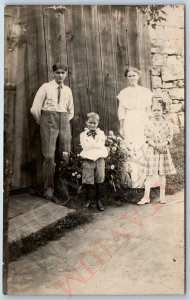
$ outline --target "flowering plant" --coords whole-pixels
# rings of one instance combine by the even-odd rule
[[[75,153],[71,152],[69,157],[69,161],[67,165],[65,165],[65,160],[66,156],[64,151],[63,153],[63,158],[59,172],[61,177],[65,178],[70,192],[79,194],[81,189],[82,181],[82,159],[78,153]]]
[[[128,147],[125,146],[125,142],[124,139],[110,131],[109,134],[106,139],[106,143],[105,144],[108,150],[108,156],[105,161],[106,163],[106,176],[105,183],[106,183],[112,186],[115,193],[120,191],[121,189],[122,175],[123,166],[132,155],[132,149]]]

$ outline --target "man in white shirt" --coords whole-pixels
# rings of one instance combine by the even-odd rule
[[[67,158],[68,163],[71,146],[71,136],[70,121],[74,115],[74,108],[72,92],[70,88],[64,85],[64,81],[67,75],[67,67],[60,63],[55,63],[52,68],[54,77],[52,81],[43,84],[36,93],[33,104],[31,108],[31,112],[36,121],[40,126],[40,131],[42,148],[42,152],[44,157],[43,168],[43,175],[44,195],[45,199],[54,200],[54,184],[55,162],[55,149],[59,162],[63,157],[63,151],[65,158],[65,153],[68,153]]]

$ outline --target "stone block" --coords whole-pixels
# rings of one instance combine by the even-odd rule
[[[158,54],[154,54],[152,58],[152,65],[157,66],[161,66],[165,63],[166,59],[166,55]]]
[[[172,99],[179,99],[183,100],[184,98],[184,89],[182,88],[174,88],[169,90],[169,94]]]
[[[180,127],[182,127],[183,129],[184,125],[184,113],[179,113],[178,116],[179,123]]]
[[[161,69],[158,67],[153,67],[151,71],[151,74],[154,76],[160,76],[161,73]]]
[[[184,51],[184,39],[180,39],[176,38],[175,39],[171,39],[163,41],[162,40],[162,44],[160,48],[162,53],[164,53],[170,55],[183,55]]]
[[[171,104],[170,107],[170,112],[173,113],[177,113],[182,111],[183,106],[180,102],[179,104]]]
[[[150,26],[150,35],[151,39],[155,40],[158,39],[164,41],[172,40],[176,40],[176,38],[182,41],[184,40],[184,32],[183,28],[169,26],[167,23],[167,26],[157,26],[157,28],[156,29],[152,29]]]
[[[169,104],[173,103],[172,102],[171,98],[170,98],[168,90],[163,89],[162,92],[162,96],[164,100],[165,101]]]
[[[181,102],[178,100],[173,100],[172,103],[175,104],[179,104]]]
[[[163,82],[163,88],[169,89],[173,87],[173,82]]]
[[[156,47],[152,47],[151,50],[152,55],[153,54],[158,52],[160,50]]]
[[[184,80],[179,80],[176,82],[176,86],[180,88],[183,88],[184,86]]]
[[[170,113],[169,118],[174,124],[179,125],[179,121],[177,113]]]
[[[160,77],[156,76],[152,76],[152,84],[153,88],[157,88],[162,87],[162,82]]]
[[[160,88],[153,88],[153,91],[154,97],[159,97],[162,93],[162,89]]]
[[[182,5],[180,5],[176,7],[172,7],[168,6],[165,8],[164,8],[167,15],[167,24],[170,26],[176,26],[176,23],[179,28],[183,28],[184,26],[184,6]]]
[[[181,79],[185,78],[184,77],[184,69],[183,65],[179,64],[171,64],[173,65],[169,65],[162,68],[161,75],[163,81],[168,82],[166,81],[171,81]]]

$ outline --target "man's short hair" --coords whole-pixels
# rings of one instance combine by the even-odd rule
[[[87,120],[92,119],[96,120],[99,124],[99,121],[100,119],[98,114],[94,112],[91,112],[87,114]]]
[[[55,63],[52,67],[53,72],[57,71],[57,70],[61,69],[65,71],[69,70],[68,69],[64,64],[60,63]]]

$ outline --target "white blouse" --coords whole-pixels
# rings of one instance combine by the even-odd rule
[[[141,86],[136,86],[138,87],[128,87],[120,91],[120,92],[117,97],[119,101],[118,115],[119,119],[120,120],[125,119],[127,111],[128,110],[134,110],[145,111],[147,107],[151,106],[151,102],[153,94],[150,90],[146,88]]]

